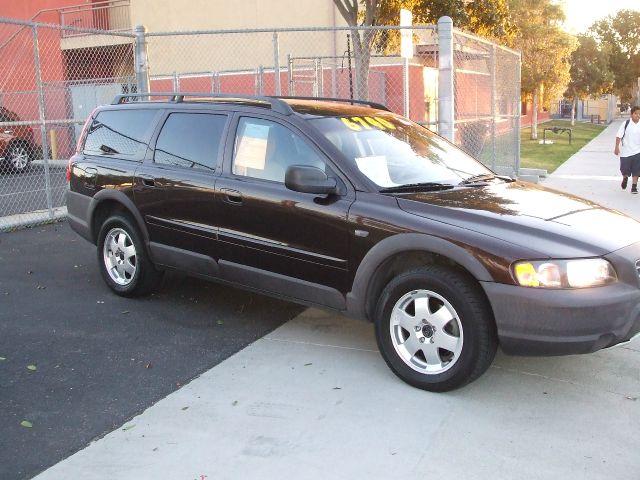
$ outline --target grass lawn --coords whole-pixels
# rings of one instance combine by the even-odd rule
[[[521,128],[521,157],[520,166],[524,168],[534,168],[545,169],[550,173],[563,163],[572,155],[607,127],[603,125],[577,122],[573,127],[568,120],[554,120],[538,124],[538,140],[530,140],[531,127]],[[555,134],[550,131],[546,131],[546,140],[554,140],[553,144],[540,145],[543,135],[543,128],[551,128],[551,127],[572,128],[572,142],[570,146],[568,132]]]

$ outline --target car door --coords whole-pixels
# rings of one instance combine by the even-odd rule
[[[137,170],[135,176],[135,200],[148,228],[152,255],[157,263],[207,275],[215,275],[217,271],[217,225],[215,208],[215,185],[223,136],[226,128],[228,116],[223,113],[187,110],[168,112],[161,123],[151,158],[147,158]]]
[[[221,269],[227,278],[238,283],[316,303],[339,307],[347,288],[349,238],[347,227],[347,213],[354,199],[352,187],[336,173],[335,169],[317,147],[295,127],[266,116],[238,115],[234,122],[235,134],[229,136],[223,173],[216,185],[216,206],[221,251]],[[317,195],[289,190],[284,184],[285,170],[290,165],[308,165],[318,167],[337,179],[344,191],[342,195]]]

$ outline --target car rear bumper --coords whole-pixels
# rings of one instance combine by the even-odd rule
[[[627,341],[640,332],[640,289],[623,282],[601,287],[571,290],[545,290],[486,282],[482,282],[483,287],[493,308],[500,344],[505,353],[516,355],[559,355],[589,353]]]
[[[90,227],[86,220],[89,214],[89,206],[92,198],[72,191],[67,190],[66,194],[67,214],[68,223],[73,230],[91,243],[95,243]]]

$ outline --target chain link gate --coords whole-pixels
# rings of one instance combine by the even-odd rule
[[[23,137],[29,137],[32,163],[23,172],[5,168],[0,174],[0,232],[19,225],[34,224],[64,215],[65,172],[68,158],[72,155],[82,124],[95,106],[110,102],[116,94],[135,92],[199,92],[367,99],[384,105],[447,137],[497,172],[516,175],[519,155],[520,54],[450,28],[447,35],[445,26],[413,26],[414,57],[406,64],[400,56],[400,27],[285,29],[177,32],[156,33],[137,26],[135,31],[112,31],[127,22],[103,11],[96,17],[81,11],[68,13],[79,17],[74,23],[110,27],[109,31],[0,19],[0,63],[9,74],[0,79],[0,106],[14,114],[11,118],[0,117],[0,133],[13,129]],[[358,46],[365,40],[373,45],[370,52]],[[445,61],[447,48],[451,53],[448,68]],[[452,80],[447,84],[447,71]]]
[[[7,230],[17,226],[38,224],[65,215],[66,170],[68,158],[73,154],[82,125],[94,107],[111,101],[114,95],[135,86],[133,47],[133,34],[108,31],[65,27],[55,25],[2,19],[0,23],[0,71],[4,72],[0,80],[0,159],[0,230]]]

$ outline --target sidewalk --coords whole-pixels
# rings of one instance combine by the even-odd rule
[[[575,154],[543,182],[544,186],[569,192],[595,201],[605,206],[619,210],[636,219],[640,219],[640,195],[630,195],[630,183],[626,190],[620,189],[620,183],[622,179],[619,169],[619,158],[613,154],[616,133],[620,125],[624,120],[620,119],[613,122],[597,137]]]
[[[371,325],[310,308],[301,315],[215,367],[111,433],[36,477],[40,480],[67,479],[279,479],[283,478],[316,479],[466,478],[473,479],[637,479],[640,463],[637,447],[640,443],[640,344],[635,344],[583,356],[544,358],[508,357],[500,353],[486,375],[467,387],[447,394],[432,394],[407,386],[393,375],[379,355]],[[640,197],[619,189],[618,159],[611,153],[618,122],[610,126],[547,179],[544,185],[582,195],[637,217]]]

